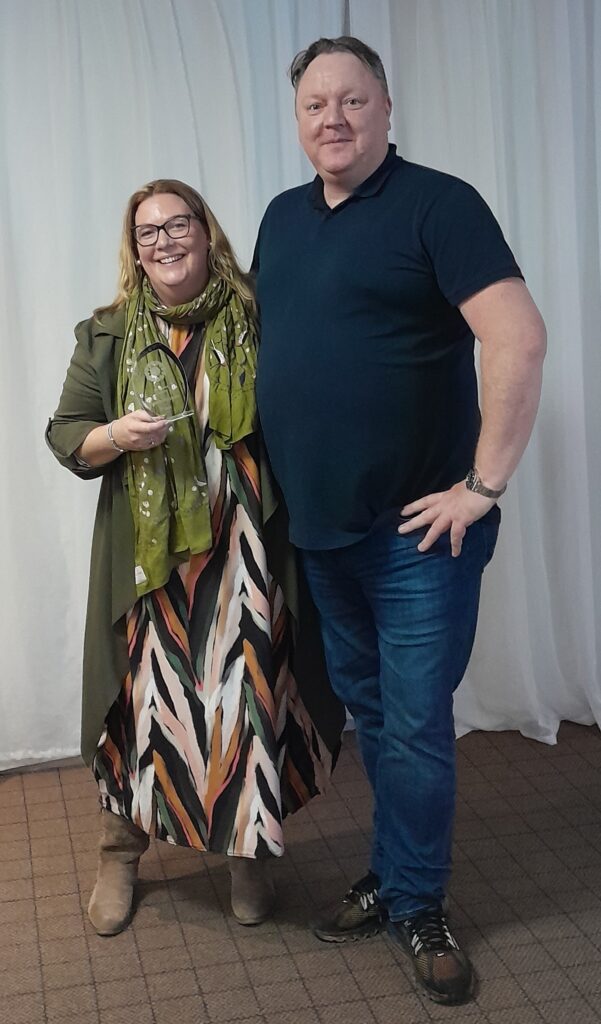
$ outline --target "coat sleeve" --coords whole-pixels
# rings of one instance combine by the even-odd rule
[[[93,318],[78,324],[75,330],[77,343],[68,368],[57,410],[48,422],[45,436],[48,445],[59,463],[83,479],[92,479],[102,476],[107,466],[88,467],[82,464],[74,454],[91,430],[108,421],[96,365],[93,356]]]

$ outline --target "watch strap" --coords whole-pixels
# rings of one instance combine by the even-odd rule
[[[498,499],[506,491],[507,483],[500,490],[494,490],[485,486],[482,481],[477,470],[473,467],[468,473],[465,480],[466,487],[471,491],[490,499]]]

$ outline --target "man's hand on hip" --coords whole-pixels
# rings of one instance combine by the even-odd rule
[[[495,501],[467,489],[465,481],[461,481],[446,491],[427,495],[403,507],[400,513],[404,516],[413,516],[410,521],[402,524],[398,529],[399,534],[407,534],[419,528],[430,527],[418,547],[419,552],[427,552],[445,531],[450,531],[451,551],[453,557],[460,556],[463,538],[468,527],[487,513],[494,505]]]

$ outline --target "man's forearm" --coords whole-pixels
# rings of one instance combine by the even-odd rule
[[[513,474],[530,438],[540,399],[545,342],[544,329],[541,324],[539,339],[532,338],[522,351],[484,346],[481,353],[481,391],[482,427],[475,455],[474,463],[484,484],[494,490],[502,488]]]
[[[519,279],[508,279],[490,286],[467,300],[460,308],[464,317],[481,343],[480,366],[480,398],[482,413],[482,426],[474,461],[483,483],[494,491],[502,488],[514,471],[529,440],[539,403],[542,377],[542,365],[546,350],[546,333],[543,320],[523,281]]]

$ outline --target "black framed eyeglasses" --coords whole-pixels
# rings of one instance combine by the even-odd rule
[[[200,220],[199,216],[192,214],[180,214],[170,218],[161,225],[145,224],[134,226],[132,229],[132,233],[137,243],[142,246],[148,246],[156,244],[161,230],[164,230],[169,238],[176,239],[184,237],[189,234],[192,219]]]

